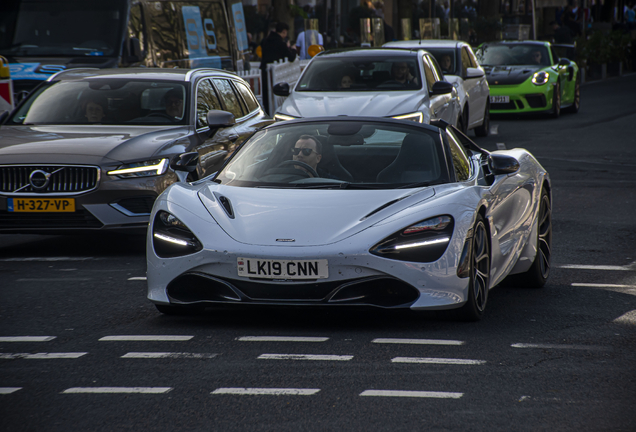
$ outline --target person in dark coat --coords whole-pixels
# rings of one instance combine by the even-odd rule
[[[269,113],[269,84],[267,78],[267,65],[276,61],[281,60],[286,58],[293,62],[296,57],[296,53],[295,46],[291,47],[287,39],[289,30],[289,26],[285,23],[277,23],[275,31],[271,31],[269,35],[261,41],[262,58],[260,67],[262,76],[263,104],[266,112]]]

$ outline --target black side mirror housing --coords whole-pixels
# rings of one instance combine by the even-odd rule
[[[227,111],[217,110],[209,110],[206,117],[210,129],[215,129],[221,127],[227,127],[232,126],[236,123],[235,118],[233,114]]]
[[[559,66],[569,66],[570,64],[570,60],[566,58],[560,58],[560,59],[557,64]]]
[[[290,92],[289,84],[287,83],[279,83],[273,86],[273,91],[274,95],[282,97],[286,97],[289,96]]]
[[[499,154],[491,154],[488,161],[491,172],[495,175],[507,174],[511,174],[516,172],[520,169],[520,165],[517,159],[511,156]]]
[[[430,90],[430,95],[439,95],[448,94],[452,93],[453,89],[453,84],[449,83],[445,81],[438,81],[436,82],[435,82]]]
[[[178,171],[192,173],[197,169],[197,165],[199,160],[199,154],[196,152],[188,152],[176,156],[170,161],[170,166],[174,171]]]
[[[142,61],[141,45],[138,38],[130,38],[127,42],[125,61],[128,64],[138,63]]]

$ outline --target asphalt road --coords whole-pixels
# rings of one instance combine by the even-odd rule
[[[491,293],[486,317],[480,323],[456,323],[441,315],[369,310],[213,310],[195,317],[170,317],[159,314],[145,298],[144,239],[115,236],[0,236],[0,429],[4,431],[218,431],[636,431],[636,139],[633,132],[636,121],[636,74],[582,87],[582,111],[555,120],[543,118],[493,118],[497,134],[477,142],[492,151],[499,146],[528,148],[549,171],[553,179],[554,265],[546,288],[536,290],[497,286]]]

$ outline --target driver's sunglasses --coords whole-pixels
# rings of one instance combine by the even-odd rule
[[[303,155],[306,156],[310,156],[314,150],[310,148],[292,148],[291,151],[293,155],[297,155],[302,152]]]

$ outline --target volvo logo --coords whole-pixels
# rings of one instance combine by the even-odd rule
[[[51,174],[41,170],[35,170],[30,173],[29,180],[30,184],[34,189],[39,190],[45,189],[48,186]]]

